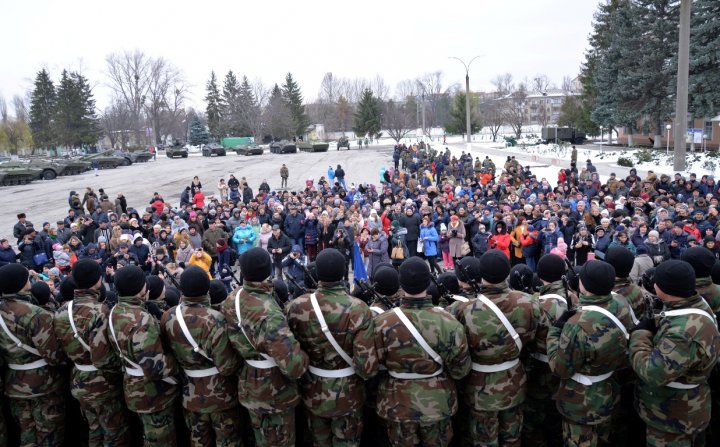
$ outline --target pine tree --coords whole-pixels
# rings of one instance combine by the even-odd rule
[[[252,88],[246,76],[243,76],[242,82],[240,86],[238,98],[239,102],[240,121],[241,135],[253,135],[259,113],[259,107]]]
[[[95,145],[103,134],[100,124],[100,120],[97,114],[96,105],[89,82],[86,77],[76,71],[71,74],[79,101],[78,106],[78,114],[79,118],[78,127],[77,140],[79,145]]]
[[[292,115],[295,126],[294,132],[295,136],[304,134],[310,122],[305,112],[305,108],[303,104],[303,98],[299,87],[297,83],[293,78],[290,72],[288,72],[285,79],[285,83],[282,87],[282,93],[284,98],[288,105]]]
[[[287,103],[279,86],[275,84],[271,92],[270,98],[264,112],[264,121],[271,136],[275,140],[289,138],[293,136],[296,129],[292,113]]]
[[[377,137],[380,131],[382,124],[382,110],[381,101],[373,95],[372,89],[366,88],[363,92],[360,100],[358,104],[358,109],[354,116],[354,125],[353,129],[356,135],[361,136]]]
[[[95,102],[87,79],[79,73],[63,70],[60,82],[57,88],[54,126],[58,143],[67,147],[79,147],[96,144],[102,133],[99,126],[99,121],[95,109]]]
[[[208,121],[209,133],[215,138],[219,138],[221,134],[221,119],[222,100],[217,83],[217,79],[214,71],[211,71],[211,76],[206,85],[206,95],[205,100],[207,104],[206,111]]]
[[[205,144],[209,142],[209,135],[207,130],[205,126],[197,116],[196,114],[192,120],[190,125],[189,132],[189,143],[192,145],[198,145]]]
[[[454,96],[451,108],[450,109],[449,118],[445,125],[446,132],[450,134],[460,134],[465,135],[467,131],[466,114],[466,92],[458,91]],[[471,95],[470,101],[471,117],[471,132],[475,133],[481,128],[480,119],[477,113],[477,101],[476,97]]]
[[[47,71],[44,69],[37,73],[32,94],[30,109],[30,127],[32,134],[34,146],[40,148],[47,148],[53,146],[56,142],[56,140],[53,123],[55,113],[56,95],[54,86]]]
[[[695,117],[713,117],[720,114],[720,22],[720,3],[716,0],[695,0],[693,4],[693,13],[691,25],[690,46],[689,108]]]

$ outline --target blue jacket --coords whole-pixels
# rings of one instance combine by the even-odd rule
[[[17,262],[16,261],[17,256],[14,250],[10,247],[7,248],[9,249],[0,249],[0,266],[3,266],[7,264],[13,263]]]
[[[438,234],[434,226],[431,225],[427,227],[423,226],[420,227],[420,239],[423,240],[424,247],[423,248],[423,253],[427,256],[437,256],[437,242],[439,238]],[[428,238],[427,241],[423,239]]]
[[[237,227],[234,233],[232,239],[233,244],[238,254],[241,254],[253,247],[256,236],[251,226],[247,226],[243,229],[242,227]],[[246,239],[246,241],[242,243],[242,239]]]
[[[301,213],[297,213],[294,217],[292,214],[288,214],[285,218],[284,225],[284,232],[289,238],[293,239],[304,238],[305,231],[304,222],[304,217]]]

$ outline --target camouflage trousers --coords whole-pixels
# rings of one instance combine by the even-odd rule
[[[88,424],[89,431],[88,442],[88,447],[101,447],[105,446],[122,447],[129,445],[128,432],[129,425],[126,411],[124,403],[121,399],[110,399],[112,400],[101,401],[96,403],[80,402],[80,409]]]
[[[177,443],[174,416],[174,408],[172,405],[158,412],[146,413],[137,413],[143,426],[144,443],[144,447],[175,447]]]
[[[694,436],[687,434],[681,434],[664,432],[656,429],[648,425],[646,429],[646,445],[649,447],[690,447],[694,445]]]
[[[496,411],[479,411],[472,409],[468,412],[469,422],[467,426],[469,436],[462,437],[471,441],[468,445],[478,447],[496,447],[500,445],[504,447],[519,447],[521,442],[521,434],[523,422],[523,414],[520,404],[518,406],[504,410]]]
[[[10,406],[12,415],[20,428],[20,447],[28,447],[41,446],[46,447],[59,446],[64,442],[65,426],[65,402],[60,394],[53,394],[31,399],[10,399]]]
[[[522,443],[523,447],[538,447],[557,446],[562,445],[562,417],[557,410],[556,403],[552,398],[547,398],[543,399],[527,396],[523,406]]]
[[[283,411],[275,413],[265,413],[250,411],[250,419],[255,438],[256,447],[294,447],[296,443],[295,422],[295,408],[291,407]]]
[[[599,439],[607,440],[610,432],[610,421],[595,425],[584,425],[571,422],[564,418],[562,422],[564,447],[596,447]]]
[[[387,421],[387,429],[390,442],[393,447],[431,446],[435,447],[448,446],[453,436],[453,432],[451,418],[439,421],[425,424],[413,421],[401,422]]]
[[[238,447],[242,445],[239,427],[241,419],[239,408],[237,406],[233,408],[206,413],[202,413],[185,410],[183,412],[185,421],[190,431],[190,445],[196,447],[201,447],[214,445],[218,447]]]
[[[314,447],[359,447],[363,429],[362,408],[346,416],[331,418],[320,417],[308,411],[308,419],[309,429],[312,435]]]

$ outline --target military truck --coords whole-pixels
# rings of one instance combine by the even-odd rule
[[[119,166],[126,165],[130,165],[124,157],[119,157],[113,154],[111,149],[103,152],[94,154],[90,154],[80,157],[80,160],[90,162],[91,164],[96,161],[98,164],[99,169],[114,169]]]
[[[282,140],[280,141],[275,141],[270,144],[271,153],[279,154],[292,153],[297,153],[297,148],[296,144],[290,141],[286,140]]]
[[[586,137],[585,133],[574,128],[570,127],[542,127],[541,138],[547,144],[563,141],[573,144],[581,144],[585,141]]]
[[[348,148],[346,149],[350,150],[350,143],[348,137],[344,136],[341,136],[337,143],[337,148],[338,152],[342,147]]]
[[[165,151],[168,158],[180,157],[184,158],[188,158],[188,149],[177,141],[173,145],[166,147]]]

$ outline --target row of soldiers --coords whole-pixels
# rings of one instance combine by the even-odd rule
[[[240,446],[240,406],[247,409],[257,446],[296,446],[295,408],[302,401],[313,446],[359,446],[364,422],[379,441],[396,446],[447,446],[457,432],[455,445],[474,446],[558,444],[561,432],[566,445],[595,445],[607,437],[609,426],[626,422],[621,403],[623,388],[635,386],[638,413],[647,426],[648,445],[690,445],[710,423],[711,401],[708,379],[716,363],[720,341],[713,307],[696,291],[696,275],[704,279],[704,257],[693,252],[687,261],[666,261],[656,268],[653,287],[662,305],[660,314],[620,277],[613,264],[622,265],[623,254],[586,263],[578,273],[578,286],[569,287],[571,273],[560,256],[546,255],[539,262],[540,293],[535,296],[509,287],[510,263],[503,253],[492,249],[480,258],[465,258],[458,263],[455,293],[446,293],[448,306],[435,305],[427,292],[433,279],[424,259],[407,258],[397,270],[385,263],[375,269],[377,299],[369,304],[347,294],[344,281],[344,256],[333,248],[321,251],[315,262],[320,287],[279,307],[270,280],[272,260],[266,251],[255,247],[239,257],[245,283],[216,308],[210,307],[208,275],[197,267],[187,268],[180,278],[182,303],[165,311],[159,321],[148,312],[146,277],[136,266],[123,267],[114,275],[119,301],[112,309],[99,300],[102,274],[96,262],[80,260],[73,267],[76,295],[52,314],[31,303],[29,273],[19,263],[0,267],[0,356],[6,364],[5,395],[21,431],[21,446],[59,445],[64,437],[61,364],[73,363],[71,390],[90,426],[90,446],[129,446],[126,408],[140,417],[146,446],[172,446],[177,443],[173,404],[180,395],[192,446]]]

